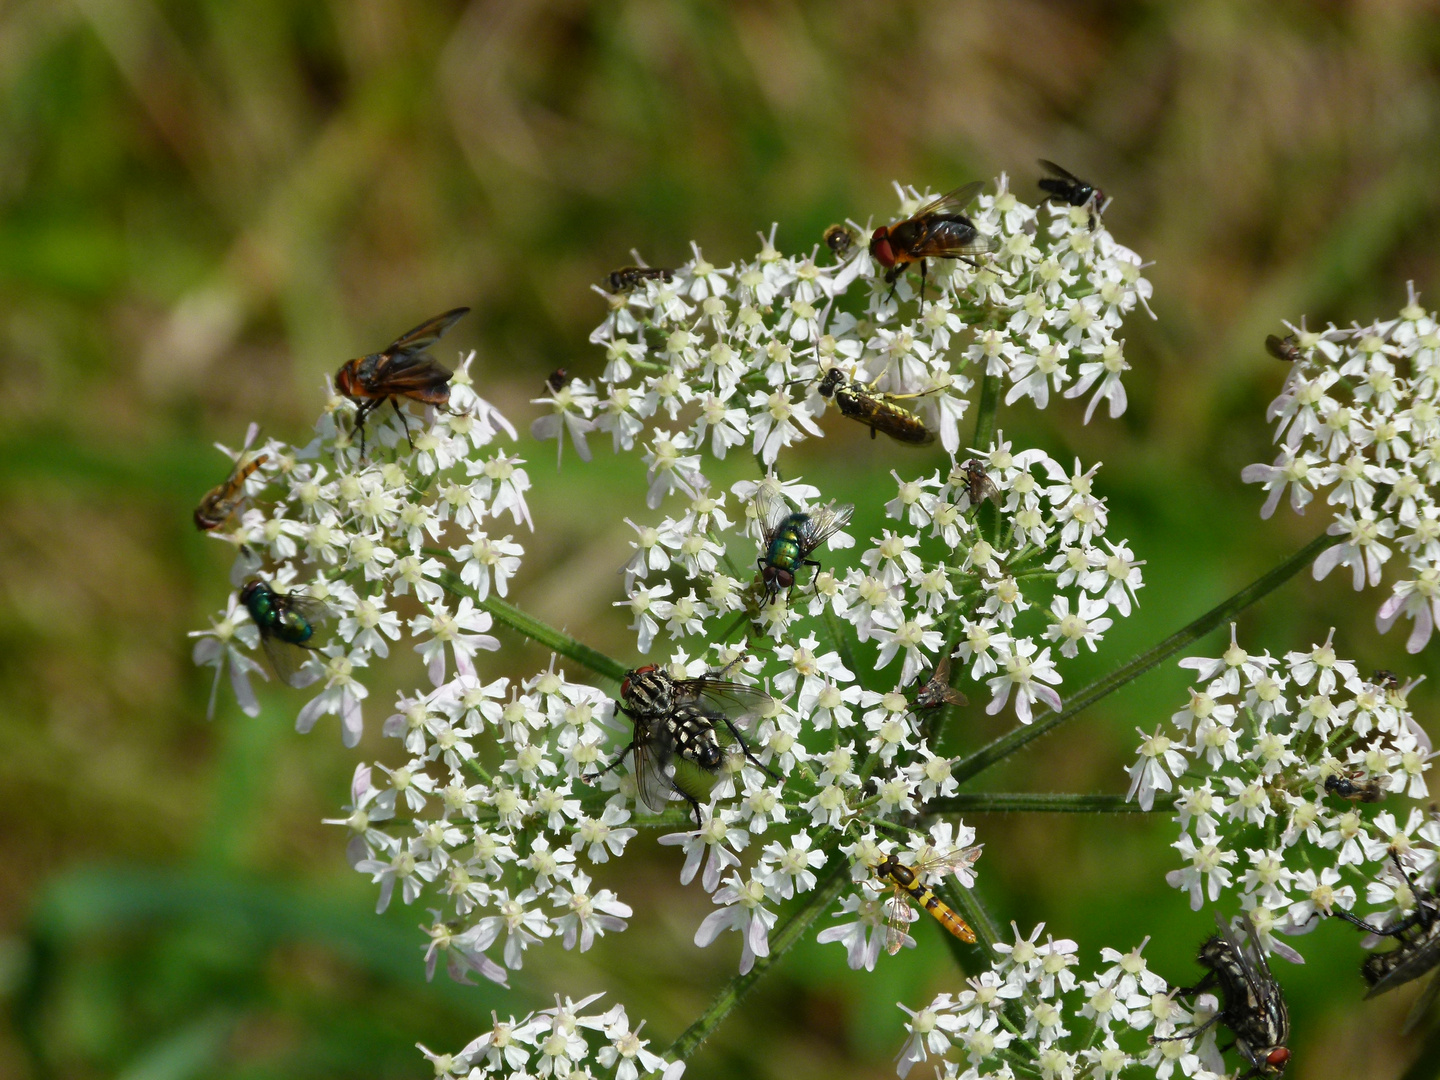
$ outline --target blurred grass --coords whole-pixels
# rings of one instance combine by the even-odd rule
[[[326,725],[305,740],[288,732],[295,696],[267,687],[262,717],[201,720],[209,682],[190,666],[185,630],[202,625],[226,589],[224,554],[191,530],[188,511],[224,468],[210,441],[236,442],[252,417],[281,437],[300,437],[317,407],[322,375],[434,311],[467,302],[477,310],[446,341],[477,348],[483,392],[518,420],[552,367],[590,376],[601,362],[584,337],[602,309],[587,287],[636,248],[657,265],[685,259],[692,236],[722,265],[778,220],[783,247],[809,247],[831,221],[888,212],[892,178],[939,188],[1007,169],[1026,190],[1042,153],[1099,182],[1116,197],[1106,223],[1153,265],[1158,322],[1130,321],[1131,409],[1120,422],[1081,426],[1079,403],[1001,413],[1005,432],[1060,456],[1099,460],[1115,529],[1148,561],[1140,611],[1066,674],[1070,687],[1107,670],[1251,580],[1320,530],[1318,518],[1260,521],[1238,470],[1269,455],[1262,411],[1284,374],[1257,346],[1282,317],[1364,321],[1399,309],[1406,277],[1436,291],[1440,26],[1430,3],[913,3],[522,2],[329,4],[30,0],[0,6],[0,394],[0,782],[8,795],[0,837],[1,1075],[18,1077],[425,1076],[411,1041],[456,1050],[501,1013],[544,1005],[548,990],[612,989],[662,1044],[687,1024],[734,965],[729,942],[698,952],[688,942],[704,907],[663,852],[598,876],[636,904],[635,929],[580,958],[549,949],[511,995],[420,981],[418,910],[372,917],[373,891],[345,867],[337,834],[317,824],[343,801],[353,760]],[[1007,815],[976,820],[987,846],[982,896],[998,917],[1078,939],[1083,949],[1132,944],[1143,922],[1156,968],[1181,979],[1205,923],[1162,883],[1167,829],[1155,821]],[[957,986],[945,949],[924,945],[866,978],[845,974],[839,950],[804,946],[701,1053],[701,1075],[885,1075],[899,1040],[895,1003]],[[526,608],[624,656],[615,599],[627,530],[600,523],[640,514],[634,464],[609,457],[554,475],[548,445],[532,450],[537,522],[518,592]],[[1353,935],[1320,928],[1303,971],[1285,975],[1297,1026],[1293,1076],[1397,1077],[1419,1045],[1391,1037],[1408,1005],[1402,993],[1361,1006]],[[1151,729],[1176,706],[1186,682],[1166,665],[984,779],[999,790],[1120,791],[1135,726]],[[1374,593],[1356,598],[1338,576],[1318,586],[1299,579],[1241,620],[1248,641],[1281,653],[1338,630],[1337,646],[1367,667],[1436,676],[1436,662],[1373,632]],[[890,465],[915,458],[835,425],[802,466],[806,476],[876,512]],[[402,665],[379,673],[363,755],[388,755],[375,733],[385,703],[414,673]],[[969,709],[955,726],[963,746],[994,736],[1005,724]],[[514,675],[545,659],[524,647],[506,653]],[[605,505],[604,517],[572,513],[579,499]]]

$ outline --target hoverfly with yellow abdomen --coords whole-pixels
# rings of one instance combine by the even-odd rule
[[[369,414],[387,401],[391,402],[404,427],[407,439],[413,449],[408,422],[397,399],[404,398],[441,408],[449,403],[452,372],[424,351],[438,340],[470,308],[460,307],[434,317],[402,335],[380,352],[349,360],[336,372],[336,391],[358,404],[353,424],[361,437],[360,457],[365,457],[365,422]]]
[[[978,859],[982,848],[975,846],[943,855],[935,854],[909,865],[903,863],[893,854],[889,854],[874,867],[877,876],[892,885],[894,890],[887,927],[886,951],[892,955],[898,952],[908,937],[907,928],[913,917],[904,896],[908,896],[957,938],[968,943],[975,943],[976,937],[970,926],[929,888],[923,884],[923,879],[930,875],[944,876],[964,871]]]
[[[229,477],[206,494],[195,509],[193,518],[197,528],[205,532],[213,531],[224,525],[239,507],[246,497],[246,482],[269,458],[263,452],[246,461],[246,454],[258,431],[258,426],[252,424]]]

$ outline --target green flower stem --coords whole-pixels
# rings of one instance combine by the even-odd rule
[[[1322,552],[1340,541],[1343,537],[1322,534],[1273,570],[1117,670],[1082,689],[1058,712],[997,739],[955,764],[951,775],[963,783],[1061,724],[1183,649],[1273,591],[1311,563]]]
[[[443,569],[437,581],[445,590],[456,596],[469,598],[480,608],[488,612],[499,622],[559,654],[569,658],[603,677],[619,682],[623,680],[627,669],[620,663],[492,595],[482,599],[452,571]]]
[[[1168,812],[1173,809],[1176,800],[1173,796],[1156,798],[1150,811],[1145,811],[1135,802],[1127,802],[1125,796],[1108,794],[964,792],[951,797],[936,799],[926,804],[925,811],[941,814],[965,812],[978,813],[999,812],[1114,813]]]
[[[722,989],[709,1006],[675,1041],[664,1054],[670,1060],[688,1060],[698,1047],[738,1004],[755,984],[805,933],[815,918],[835,900],[850,881],[850,862],[833,849],[827,853],[834,865],[830,871],[769,938],[769,952],[767,956],[757,957],[750,971],[733,979]]]
[[[987,373],[982,379],[974,439],[971,445],[978,451],[984,452],[994,437],[995,421],[1000,401],[1001,383],[1000,378]]]

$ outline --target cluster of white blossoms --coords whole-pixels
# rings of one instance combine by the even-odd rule
[[[491,532],[499,522],[532,527],[525,496],[530,484],[520,459],[492,445],[502,430],[514,439],[515,429],[471,388],[471,353],[453,375],[448,411],[436,411],[423,427],[410,422],[413,450],[399,419],[370,420],[369,455],[362,459],[353,425],[354,403],[331,391],[311,442],[300,449],[271,438],[256,450],[225,451],[238,465],[258,463],[244,483],[250,506],[210,533],[238,551],[231,584],[260,579],[282,596],[297,593],[324,607],[326,626],[290,683],[321,688],[299,711],[296,728],[305,733],[324,715],[339,715],[344,745],[355,746],[363,730],[362,703],[369,693],[360,676],[375,657],[388,657],[392,643],[408,639],[422,658],[433,686],[444,685],[450,672],[473,677],[476,652],[500,647],[491,634],[492,618],[468,596],[458,599],[441,584],[452,573],[481,601],[493,590],[503,597],[523,554],[508,528],[502,537]],[[267,672],[253,657],[262,637],[236,592],[208,630],[196,632],[195,663],[215,667],[215,686],[227,671],[242,709],[253,717],[259,710],[248,676]],[[396,607],[411,604],[417,613],[403,620]]]
[[[1138,255],[1117,243],[1086,208],[1047,205],[1040,210],[1018,200],[1001,175],[994,195],[981,195],[970,217],[979,233],[992,239],[993,253],[969,259],[930,259],[923,305],[906,275],[890,286],[864,243],[869,229],[852,228],[853,250],[837,262],[821,261],[818,244],[809,254],[786,256],[776,248],[773,227],[754,260],[717,268],[694,247],[694,257],[679,268],[645,279],[629,292],[604,293],[611,311],[590,337],[606,350],[606,365],[598,380],[570,379],[539,401],[553,410],[532,428],[537,437],[567,438],[587,460],[589,436],[608,433],[617,452],[641,446],[650,472],[650,506],[676,488],[694,498],[706,488],[699,454],[707,444],[715,459],[744,447],[772,467],[782,448],[822,434],[816,422],[827,408],[818,381],[831,368],[888,395],[908,395],[952,459],[962,445],[959,427],[976,377],[988,374],[1008,381],[1007,404],[1026,397],[1044,409],[1053,389],[1071,398],[1089,395],[1086,421],[1102,399],[1116,418],[1125,410],[1123,340],[1116,337],[1126,317],[1152,294]],[[927,199],[898,189],[901,217],[914,213]]]
[[[299,712],[299,729],[337,713],[347,746],[361,736],[365,669],[403,639],[422,657],[426,685],[400,694],[382,728],[404,748],[396,763],[357,766],[344,826],[352,865],[377,883],[381,910],[395,898],[429,908],[427,968],[502,982],[546,941],[581,950],[626,927],[632,909],[611,890],[593,888],[592,865],[622,857],[640,827],[670,827],[682,884],[698,879],[716,906],[694,931],[701,947],[735,930],[742,973],[768,954],[781,903],[824,887],[841,901],[820,939],[843,944],[853,967],[873,968],[883,946],[899,949],[917,912],[884,864],[971,885],[975,832],[960,823],[920,821],[926,801],[955,794],[954,763],[931,745],[942,708],[916,692],[920,676],[957,667],[999,713],[1013,700],[1019,720],[1059,706],[1057,660],[1091,648],[1135,602],[1142,566],[1124,541],[1107,537],[1107,503],[1093,491],[1096,467],[1070,467],[997,437],[967,451],[957,428],[978,374],[1009,381],[1008,399],[1047,405],[1051,389],[1123,410],[1121,322],[1150,295],[1139,260],[1080,208],[1035,209],[1019,202],[1000,179],[997,195],[980,197],[973,221],[996,247],[973,264],[933,259],[923,306],[903,276],[891,290],[862,245],[835,265],[779,254],[771,232],[755,261],[718,269],[701,257],[616,296],[594,339],[607,353],[600,380],[553,378],[534,435],[570,440],[588,460],[588,438],[607,431],[617,451],[641,449],[652,523],[640,523],[616,603],[630,609],[640,654],[664,641],[663,674],[687,680],[723,672],[760,706],[734,714],[724,762],[696,790],[666,776],[671,807],[656,814],[630,743],[656,723],[555,664],[520,681],[482,673],[479,652],[498,649],[492,616],[615,681],[625,665],[538,631],[502,598],[523,554],[509,527],[530,524],[523,462],[493,443],[512,427],[471,389],[468,358],[455,375],[448,410],[431,410],[424,425],[372,415],[368,457],[357,452],[353,402],[332,394],[312,442],[299,450],[273,440],[232,460],[259,464],[244,482],[249,506],[216,534],[237,548],[235,586],[259,578],[279,600],[325,612],[291,685],[320,687]],[[944,454],[919,449],[886,510],[895,525],[860,543],[839,530],[795,561],[796,588],[765,588],[775,524],[761,507],[847,518],[813,486],[780,475],[781,449],[821,433],[821,374],[838,369],[930,434]],[[504,1026],[436,1066],[458,1077],[499,1070],[586,1077],[580,1042],[590,1029],[612,1040],[594,1059],[624,1080],[665,1067],[627,1030],[623,1009],[586,1022],[568,1005]],[[195,660],[228,675],[243,709],[253,715],[257,644],[275,645],[237,593],[195,647]],[[705,465],[743,447],[756,458],[756,479],[715,487]]]
[[[632,1030],[624,1007],[618,1004],[600,1013],[586,1014],[581,1011],[603,995],[597,994],[576,1001],[556,999],[555,1007],[529,1014],[522,1020],[496,1018],[492,1029],[477,1037],[456,1054],[438,1054],[421,1045],[419,1049],[432,1064],[437,1080],[488,1080],[492,1078],[554,1078],[558,1080],[638,1080],[640,1076],[657,1075],[663,1080],[679,1080],[685,1069],[684,1061],[670,1062],[648,1048],[648,1041],[638,1036],[643,1023]]]
[[[1148,939],[1126,954],[1107,947],[1100,952],[1104,968],[1084,979],[1076,970],[1080,960],[1074,940],[1040,938],[1043,922],[1026,938],[1015,927],[1013,943],[997,943],[994,967],[967,980],[967,989],[957,994],[941,993],[917,1012],[904,1008],[908,1037],[897,1059],[897,1072],[903,1079],[916,1064],[933,1059],[940,1080],[1008,1080],[1017,1076],[1114,1078],[1130,1067],[1142,1067],[1161,1080],[1176,1074],[1201,1080],[1220,1080],[1226,1069],[1216,1040],[1224,1031],[1215,1025],[1197,1039],[1167,1038],[1195,1026],[1198,1017],[1161,977],[1150,970],[1142,953]],[[1215,1010],[1215,995],[1203,995],[1194,1003],[1202,1025]],[[1150,1043],[1150,1034],[1165,1040]]]
[[[1406,868],[1423,871],[1433,865],[1436,826],[1417,805],[1397,813],[1386,805],[1387,798],[1426,799],[1431,742],[1410,712],[1406,698],[1413,686],[1384,671],[1363,678],[1353,662],[1337,657],[1329,639],[1307,651],[1287,653],[1283,659],[1247,652],[1235,641],[1233,627],[1231,645],[1219,659],[1189,658],[1179,663],[1197,674],[1187,705],[1151,734],[1143,732],[1129,792],[1148,811],[1158,792],[1174,792],[1179,837],[1174,845],[1186,865],[1166,875],[1171,885],[1188,892],[1194,909],[1236,891],[1262,945],[1294,959],[1294,952],[1271,937],[1272,931],[1298,933],[1315,928],[1316,918],[1356,904],[1358,884],[1376,901],[1375,881],[1389,879],[1392,852],[1416,854]],[[1391,903],[1406,903],[1404,886],[1397,901],[1393,881],[1387,894]]]
[[[1414,624],[1406,646],[1412,654],[1426,646],[1440,616],[1440,324],[1419,303],[1411,283],[1407,304],[1394,319],[1363,326],[1308,331],[1302,322],[1278,348],[1296,359],[1281,393],[1268,408],[1281,450],[1273,465],[1254,464],[1243,469],[1244,481],[1262,483],[1268,494],[1261,517],[1269,517],[1287,490],[1292,508],[1299,513],[1323,490],[1333,518],[1327,532],[1344,539],[1317,557],[1313,572],[1318,581],[1337,566],[1351,567],[1356,590],[1381,584],[1384,567],[1398,551],[1404,563],[1376,617],[1379,629],[1386,632],[1402,615]]]

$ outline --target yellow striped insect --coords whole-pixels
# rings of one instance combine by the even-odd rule
[[[973,943],[977,940],[972,929],[962,918],[936,896],[932,889],[921,883],[927,875],[957,873],[967,868],[979,857],[981,848],[977,846],[917,861],[913,866],[904,865],[894,854],[887,855],[875,868],[876,875],[890,883],[894,889],[889,918],[886,948],[891,956],[898,952],[907,938],[907,927],[912,918],[902,894],[907,895],[956,937],[968,943]]]

